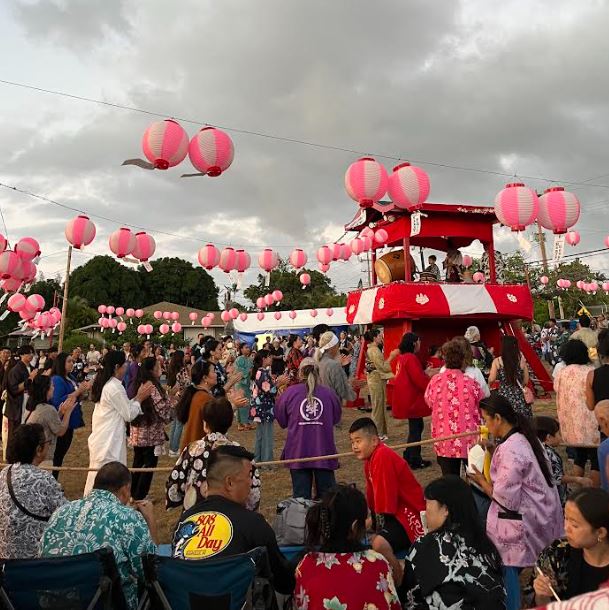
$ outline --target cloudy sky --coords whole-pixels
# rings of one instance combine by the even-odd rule
[[[191,136],[204,123],[412,160],[428,170],[432,184],[431,201],[489,205],[508,178],[490,173],[458,170],[441,164],[525,176],[528,185],[541,190],[559,180],[582,200],[581,251],[600,248],[609,229],[609,74],[608,1],[469,0],[436,2],[425,0],[300,0],[147,1],[115,0],[6,0],[0,4],[0,79],[141,108],[195,121],[183,124]],[[206,242],[245,247],[254,254],[267,245],[286,255],[293,246],[312,250],[341,236],[356,207],[343,191],[344,170],[358,155],[230,131],[236,150],[234,165],[220,178],[179,179],[189,162],[173,170],[157,173],[120,165],[124,159],[141,155],[140,138],[152,117],[0,83],[1,182],[40,194],[71,206],[117,221],[95,220],[99,235],[86,254],[76,254],[76,264],[108,251],[107,236],[123,222],[147,228],[156,237],[158,256],[178,255],[195,261],[198,248]],[[63,271],[66,244],[62,228],[75,213],[0,187],[0,201],[10,240],[29,234],[39,239],[45,256],[39,268],[48,276]],[[331,276],[341,291],[356,286],[362,267],[356,260],[333,268]],[[520,245],[512,236],[497,235],[500,250],[513,253]],[[597,269],[609,272],[609,259],[603,254],[586,259]],[[378,156],[390,171],[395,162]]]

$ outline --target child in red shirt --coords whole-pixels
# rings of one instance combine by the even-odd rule
[[[429,357],[426,364],[426,368],[436,369],[440,369],[444,365],[444,361],[442,357],[441,346],[432,345],[429,350]]]
[[[349,430],[352,449],[356,457],[364,462],[367,501],[373,516],[373,524],[377,533],[372,540],[372,548],[384,556],[391,565],[394,579],[398,586],[402,581],[403,569],[395,554],[408,549],[415,540],[424,534],[420,513],[425,509],[423,490],[412,473],[406,461],[380,441],[376,426],[371,418],[365,417],[355,420]]]

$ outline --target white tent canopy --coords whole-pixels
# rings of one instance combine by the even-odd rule
[[[281,330],[296,330],[314,327],[319,324],[326,324],[329,326],[348,326],[346,319],[346,312],[344,307],[338,307],[333,310],[333,316],[327,315],[325,308],[318,310],[316,318],[312,316],[309,310],[296,310],[296,317],[292,320],[289,316],[289,311],[281,311],[282,317],[277,321],[274,316],[275,312],[271,310],[264,312],[265,316],[263,320],[257,320],[257,313],[249,313],[247,320],[243,321],[238,318],[233,321],[234,330],[241,333],[255,334],[259,334],[267,332],[271,333]]]

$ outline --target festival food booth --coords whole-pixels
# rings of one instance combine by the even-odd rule
[[[533,300],[528,284],[508,284],[500,282],[496,271],[493,227],[498,221],[493,208],[463,205],[424,203],[418,212],[395,208],[384,212],[381,201],[373,207],[363,207],[345,229],[351,231],[365,231],[366,227],[386,231],[387,238],[383,246],[393,249],[378,258],[378,250],[373,250],[372,286],[349,293],[346,308],[348,324],[379,325],[384,327],[386,355],[397,347],[404,333],[411,331],[422,337],[420,355],[424,365],[431,345],[440,345],[457,335],[463,335],[468,326],[475,324],[480,330],[482,340],[498,354],[503,333],[515,336],[538,384],[546,391],[552,389],[552,379],[521,331],[521,321],[533,319]],[[410,251],[411,247],[427,248],[451,254],[461,248],[470,246],[474,240],[479,240],[484,247],[485,273],[472,274],[462,269],[460,281],[446,282],[414,268],[415,263]],[[442,261],[438,259],[438,265],[442,270]],[[420,216],[411,218],[419,212]]]

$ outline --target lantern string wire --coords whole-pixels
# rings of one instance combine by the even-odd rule
[[[578,186],[602,188],[609,188],[607,184],[597,184],[590,181],[604,177],[600,176],[582,181],[567,181],[551,178],[518,174],[482,168],[462,166],[446,163],[416,159],[412,159],[406,155],[393,155],[382,153],[374,153],[336,145],[271,134],[265,132],[240,128],[218,125],[202,121],[136,107],[74,94],[62,91],[48,89],[24,83],[0,79],[0,84],[21,88],[41,93],[49,94],[89,103],[101,105],[115,109],[124,110],[159,118],[171,118],[186,123],[218,128],[226,131],[268,139],[277,141],[361,156],[372,156],[400,162],[406,159],[414,163],[460,171],[480,173],[491,175],[540,181],[544,182]]]
[[[8,230],[3,211],[1,204],[0,205],[0,216],[2,220],[4,230],[4,234],[7,241],[8,243],[9,237]]]

